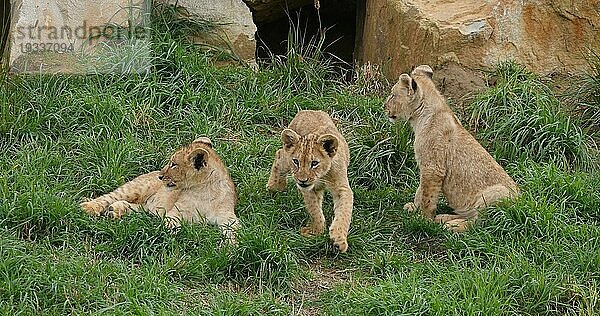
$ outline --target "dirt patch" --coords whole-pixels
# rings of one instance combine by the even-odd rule
[[[337,285],[345,283],[352,283],[352,269],[347,269],[339,270],[323,267],[321,260],[308,263],[308,269],[311,275],[310,279],[303,280],[296,283],[293,287],[292,291],[293,293],[290,304],[293,308],[293,314],[305,316],[321,315],[322,313],[319,307],[314,305],[314,302],[318,301],[321,294],[333,289]]]

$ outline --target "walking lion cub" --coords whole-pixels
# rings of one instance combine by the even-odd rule
[[[291,172],[298,188],[304,199],[310,218],[309,225],[301,228],[300,232],[304,236],[318,235],[323,233],[325,225],[325,220],[322,208],[324,190],[327,189],[331,192],[333,199],[334,218],[329,229],[329,235],[335,246],[342,252],[346,252],[348,248],[347,237],[351,220],[353,204],[353,193],[349,184],[347,173],[350,158],[348,144],[326,112],[305,110],[299,112],[290,123],[289,127],[282,132],[281,139],[284,147],[277,151],[267,186],[269,190],[283,191],[286,186],[286,175]]]
[[[421,65],[412,71],[411,75],[402,74],[384,105],[385,111],[392,123],[399,119],[409,121],[414,132],[414,151],[420,174],[420,183],[413,202],[405,204],[404,209],[411,211],[420,210],[424,216],[444,225],[448,229],[458,232],[466,230],[471,221],[477,218],[479,210],[503,198],[516,198],[520,192],[514,181],[493,158],[460,123],[432,81],[433,71],[428,65]],[[435,217],[437,202],[441,190],[456,214],[442,214]]]
[[[126,183],[112,192],[79,204],[88,214],[96,216],[103,214],[117,218],[131,211],[143,209],[155,215],[165,218],[167,225],[172,228],[180,226],[181,221],[196,222],[206,221],[217,225],[230,242],[235,243],[234,231],[239,225],[238,219],[234,212],[237,198],[233,182],[219,156],[212,148],[212,143],[209,138],[201,137],[190,144],[179,149],[172,155],[168,164],[160,171],[155,171],[139,176],[131,181]]]

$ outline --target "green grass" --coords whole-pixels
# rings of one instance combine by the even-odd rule
[[[360,87],[330,81],[328,71],[307,74],[299,85],[294,81],[305,66],[299,58],[291,66],[284,60],[258,72],[238,67],[213,67],[210,56],[187,44],[166,39],[154,47],[162,62],[154,72],[144,75],[57,76],[41,75],[4,78],[0,90],[0,313],[8,315],[69,314],[254,315],[322,314],[341,315],[505,315],[594,315],[600,313],[600,174],[595,170],[570,165],[585,161],[588,166],[599,163],[575,140],[587,139],[577,119],[553,103],[544,109],[554,121],[522,120],[518,122],[538,131],[555,123],[578,134],[557,131],[548,145],[544,134],[534,133],[516,144],[511,129],[486,116],[476,135],[496,154],[524,191],[520,200],[489,209],[477,226],[465,234],[455,235],[430,222],[401,210],[404,203],[412,199],[419,175],[412,152],[412,135],[406,124],[389,125],[382,110],[382,98],[366,94]],[[77,205],[81,199],[106,192],[142,173],[160,168],[174,149],[201,135],[209,135],[232,174],[240,199],[236,211],[242,221],[238,247],[226,247],[216,227],[186,224],[177,234],[170,233],[159,219],[143,213],[130,214],[119,221],[88,217]],[[303,238],[297,230],[308,220],[301,198],[291,184],[284,193],[267,193],[265,186],[274,153],[280,147],[279,134],[299,109],[322,109],[335,116],[350,145],[352,159],[349,174],[356,198],[347,254],[338,254],[326,236]],[[501,82],[478,99],[504,98],[499,90],[520,89],[521,82]],[[503,104],[508,114],[514,108],[529,108],[529,98],[506,98]],[[530,97],[545,99],[548,91],[537,81]],[[331,197],[325,199],[326,218],[332,218]],[[484,117],[476,102],[472,112]],[[547,152],[534,149],[542,145],[552,148]]]
[[[586,58],[587,58],[590,71],[574,78],[573,83],[567,91],[566,95],[568,103],[572,105],[575,113],[581,117],[585,127],[589,128],[591,132],[600,138],[600,53],[590,50]]]
[[[581,126],[580,117],[571,116],[548,86],[541,81],[538,77],[514,62],[506,62],[498,65],[494,75],[497,81],[495,85],[475,98],[469,108],[472,114],[471,122],[475,128],[480,128],[483,142],[490,147],[499,159],[508,162],[523,159],[531,159],[538,162],[551,161],[561,167],[578,167],[587,168],[594,167],[596,148],[594,140]]]

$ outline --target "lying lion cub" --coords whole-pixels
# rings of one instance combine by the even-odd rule
[[[414,148],[415,156],[420,172],[420,183],[413,203],[407,203],[403,208],[410,211],[420,209],[425,217],[430,218],[450,229],[459,232],[466,230],[469,223],[477,217],[479,210],[503,198],[515,198],[519,193],[518,187],[512,179],[492,157],[462,126],[432,81],[433,71],[428,65],[420,65],[410,74],[402,74],[384,105],[386,113],[393,123],[398,119],[407,120],[411,125],[415,135]],[[443,214],[435,216],[437,202],[441,190],[457,215]]]
[[[238,227],[239,223],[234,211],[236,200],[235,187],[225,167],[217,153],[213,150],[211,140],[205,137],[201,137],[190,144],[177,150],[172,156],[169,163],[160,171],[155,171],[139,176],[131,181],[126,183],[112,192],[79,204],[88,214],[96,216],[105,213],[111,217],[118,218],[128,212],[142,208],[151,213],[166,219],[169,227],[179,227],[181,221],[197,222],[206,221],[219,226],[230,242],[235,242],[234,230]]]
[[[303,196],[310,218],[310,224],[300,229],[301,235],[308,236],[322,234],[324,230],[325,222],[322,206],[324,190],[328,189],[333,197],[334,207],[334,218],[329,229],[329,235],[334,244],[342,253],[348,250],[347,236],[351,220],[353,201],[353,193],[350,187],[347,175],[347,170],[349,163],[349,151],[347,143],[329,116],[321,111],[300,111],[291,122],[288,128],[283,131],[281,136],[283,147],[277,151],[267,186],[269,190],[283,191],[286,186],[286,175],[291,171],[297,186]]]

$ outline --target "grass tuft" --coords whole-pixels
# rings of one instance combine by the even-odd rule
[[[587,59],[590,71],[572,79],[574,80],[567,92],[567,98],[569,102],[574,108],[576,114],[582,118],[583,126],[589,128],[598,138],[600,130],[600,54],[590,50]]]
[[[325,29],[320,30],[319,33],[308,38],[308,34],[300,26],[300,16],[295,22],[290,17],[290,26],[287,39],[287,49],[285,55],[276,55],[272,54],[267,68],[272,79],[271,85],[276,88],[293,92],[305,92],[314,93],[335,86],[336,82],[340,82],[339,77],[340,70],[336,63],[335,57],[324,52],[327,44],[326,36],[327,30]]]
[[[523,159],[532,159],[538,162],[550,161],[563,168],[579,167],[584,168],[595,167],[595,155],[596,147],[594,141],[581,127],[577,118],[569,115],[562,107],[559,101],[550,89],[538,78],[523,67],[512,62],[506,62],[498,65],[495,71],[496,84],[475,98],[469,108],[472,114],[471,123],[480,133],[485,146],[492,149],[495,155],[505,162],[516,161]]]

